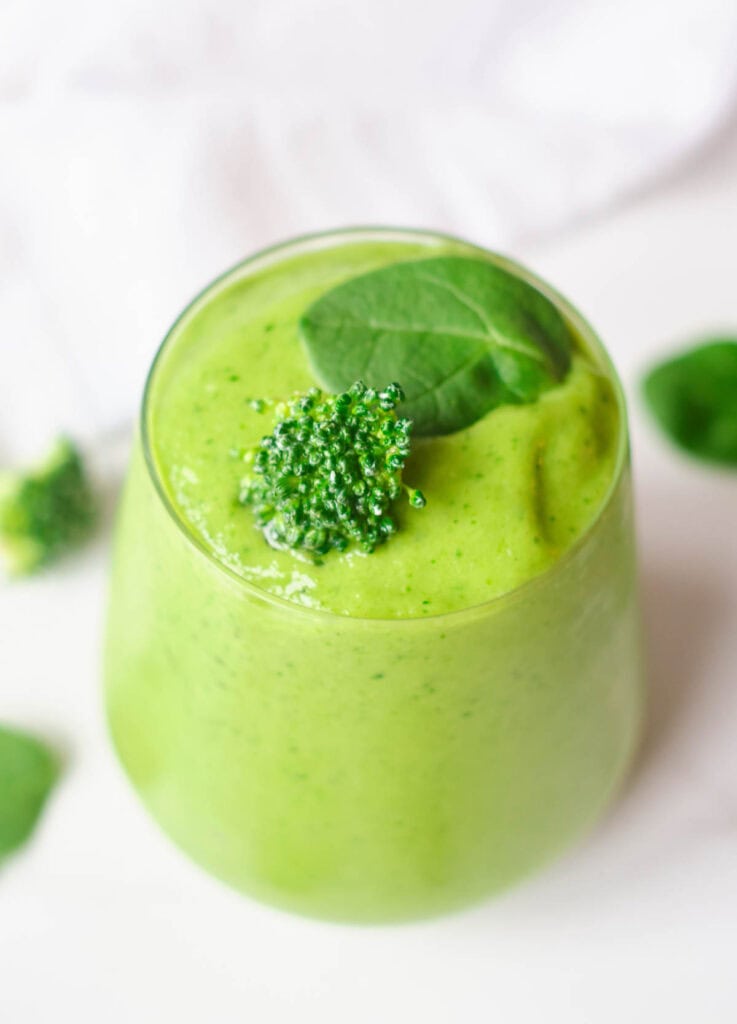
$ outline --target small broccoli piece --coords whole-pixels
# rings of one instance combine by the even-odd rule
[[[96,504],[79,451],[69,439],[63,437],[58,439],[44,461],[30,470],[0,474],[0,551],[10,576],[21,576],[30,574],[52,562],[85,540],[91,534],[96,518]]]
[[[343,551],[353,545],[370,554],[396,532],[398,524],[391,510],[403,491],[414,508],[424,507],[425,499],[420,491],[406,486],[402,480],[402,471],[410,451],[410,420],[396,416],[395,408],[404,397],[401,387],[395,383],[378,392],[359,381],[338,396],[326,395],[315,387],[278,407],[276,426],[246,457],[251,469],[242,482],[239,501],[254,513],[256,525],[273,547],[298,551],[315,560],[332,550]]]

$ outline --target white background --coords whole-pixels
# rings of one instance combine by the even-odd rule
[[[66,755],[66,770],[30,846],[0,870],[0,1020],[18,1024],[52,1021],[88,1024],[231,1022],[503,1022],[509,1024],[733,1023],[737,1018],[737,656],[737,478],[683,460],[662,442],[642,415],[635,384],[647,362],[701,331],[737,327],[737,127],[733,123],[677,168],[615,208],[535,239],[510,232],[508,248],[571,297],[599,330],[626,380],[632,413],[643,584],[649,640],[651,714],[644,750],[621,799],[587,841],[541,875],[488,905],[440,921],[392,928],[359,929],[311,923],[263,908],[230,892],[189,864],[149,822],[113,759],[101,716],[99,662],[108,555],[107,531],[80,558],[36,581],[0,587],[0,717],[49,736]],[[43,402],[45,394],[12,386],[0,378],[5,427],[0,444],[15,446],[8,410]],[[112,506],[124,455],[89,437]],[[204,273],[215,274],[221,248],[202,258]],[[196,286],[190,264],[175,286],[183,292]],[[28,290],[29,318],[39,310]],[[0,325],[4,358],[10,338]],[[52,269],[38,263],[42,284]],[[494,242],[483,229],[475,240]]]

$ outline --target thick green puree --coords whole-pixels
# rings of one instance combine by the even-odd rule
[[[469,428],[444,437],[417,440],[404,479],[428,495],[430,503],[421,516],[404,504],[398,508],[400,531],[390,542],[369,556],[357,551],[330,554],[319,567],[268,547],[249,515],[235,500],[244,471],[242,451],[272,429],[270,419],[249,407],[248,397],[283,398],[316,384],[297,332],[298,319],[314,299],[345,278],[391,262],[426,255],[426,245],[367,242],[297,256],[227,287],[183,328],[171,369],[166,360],[153,381],[151,433],[155,458],[173,503],[214,554],[235,572],[273,594],[311,607],[362,617],[402,619],[469,608],[512,589],[551,566],[592,521],[612,483],[617,458],[620,427],[618,405],[610,382],[596,356],[580,348],[566,381],[532,404],[500,407]],[[468,252],[460,245],[444,244],[433,252]]]
[[[550,292],[579,340],[568,377],[532,404],[500,407],[458,434],[416,440],[403,477],[428,497],[423,510],[398,503],[399,531],[373,554],[329,552],[321,566],[269,547],[237,497],[244,468],[241,452],[271,430],[272,420],[249,407],[249,397],[284,398],[315,383],[295,328],[306,306],[341,280],[392,262],[449,252],[494,258],[461,243],[422,234],[361,231],[293,243],[237,268],[200,297],[173,328],[152,373],[118,529],[106,658],[107,712],[119,756],[150,810],[172,837],[206,868],[244,892],[303,913],[345,920],[387,920],[438,913],[486,896],[543,863],[597,817],[621,778],[633,752],[641,715],[639,628],[624,410],[617,380],[598,341],[574,310]]]

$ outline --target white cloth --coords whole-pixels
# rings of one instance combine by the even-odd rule
[[[382,223],[436,227],[506,250],[576,218],[659,176],[710,135],[730,107],[737,87],[737,4],[732,0],[307,0],[70,0],[5,0],[0,6],[0,459],[28,454],[61,427],[90,438],[133,417],[147,365],[166,328],[192,293],[218,272],[256,248],[296,233],[349,224]]]

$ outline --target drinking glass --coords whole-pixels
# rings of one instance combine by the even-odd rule
[[[123,766],[150,812],[179,846],[214,875],[258,899],[307,915],[359,922],[395,920],[435,915],[484,898],[544,864],[595,821],[621,782],[635,748],[641,722],[643,687],[626,411],[618,378],[595,333],[570,304],[528,271],[501,257],[484,255],[529,281],[554,301],[610,379],[621,411],[617,461],[608,494],[593,522],[552,567],[512,591],[474,607],[420,619],[365,619],[306,608],[262,591],[216,558],[171,501],[154,454],[155,412],[208,307],[227,287],[300,254],[366,241],[436,243],[444,237],[408,231],[360,229],[299,239],[248,259],[208,287],[172,326],[151,369],[117,528],[106,649],[106,703],[112,738]]]

